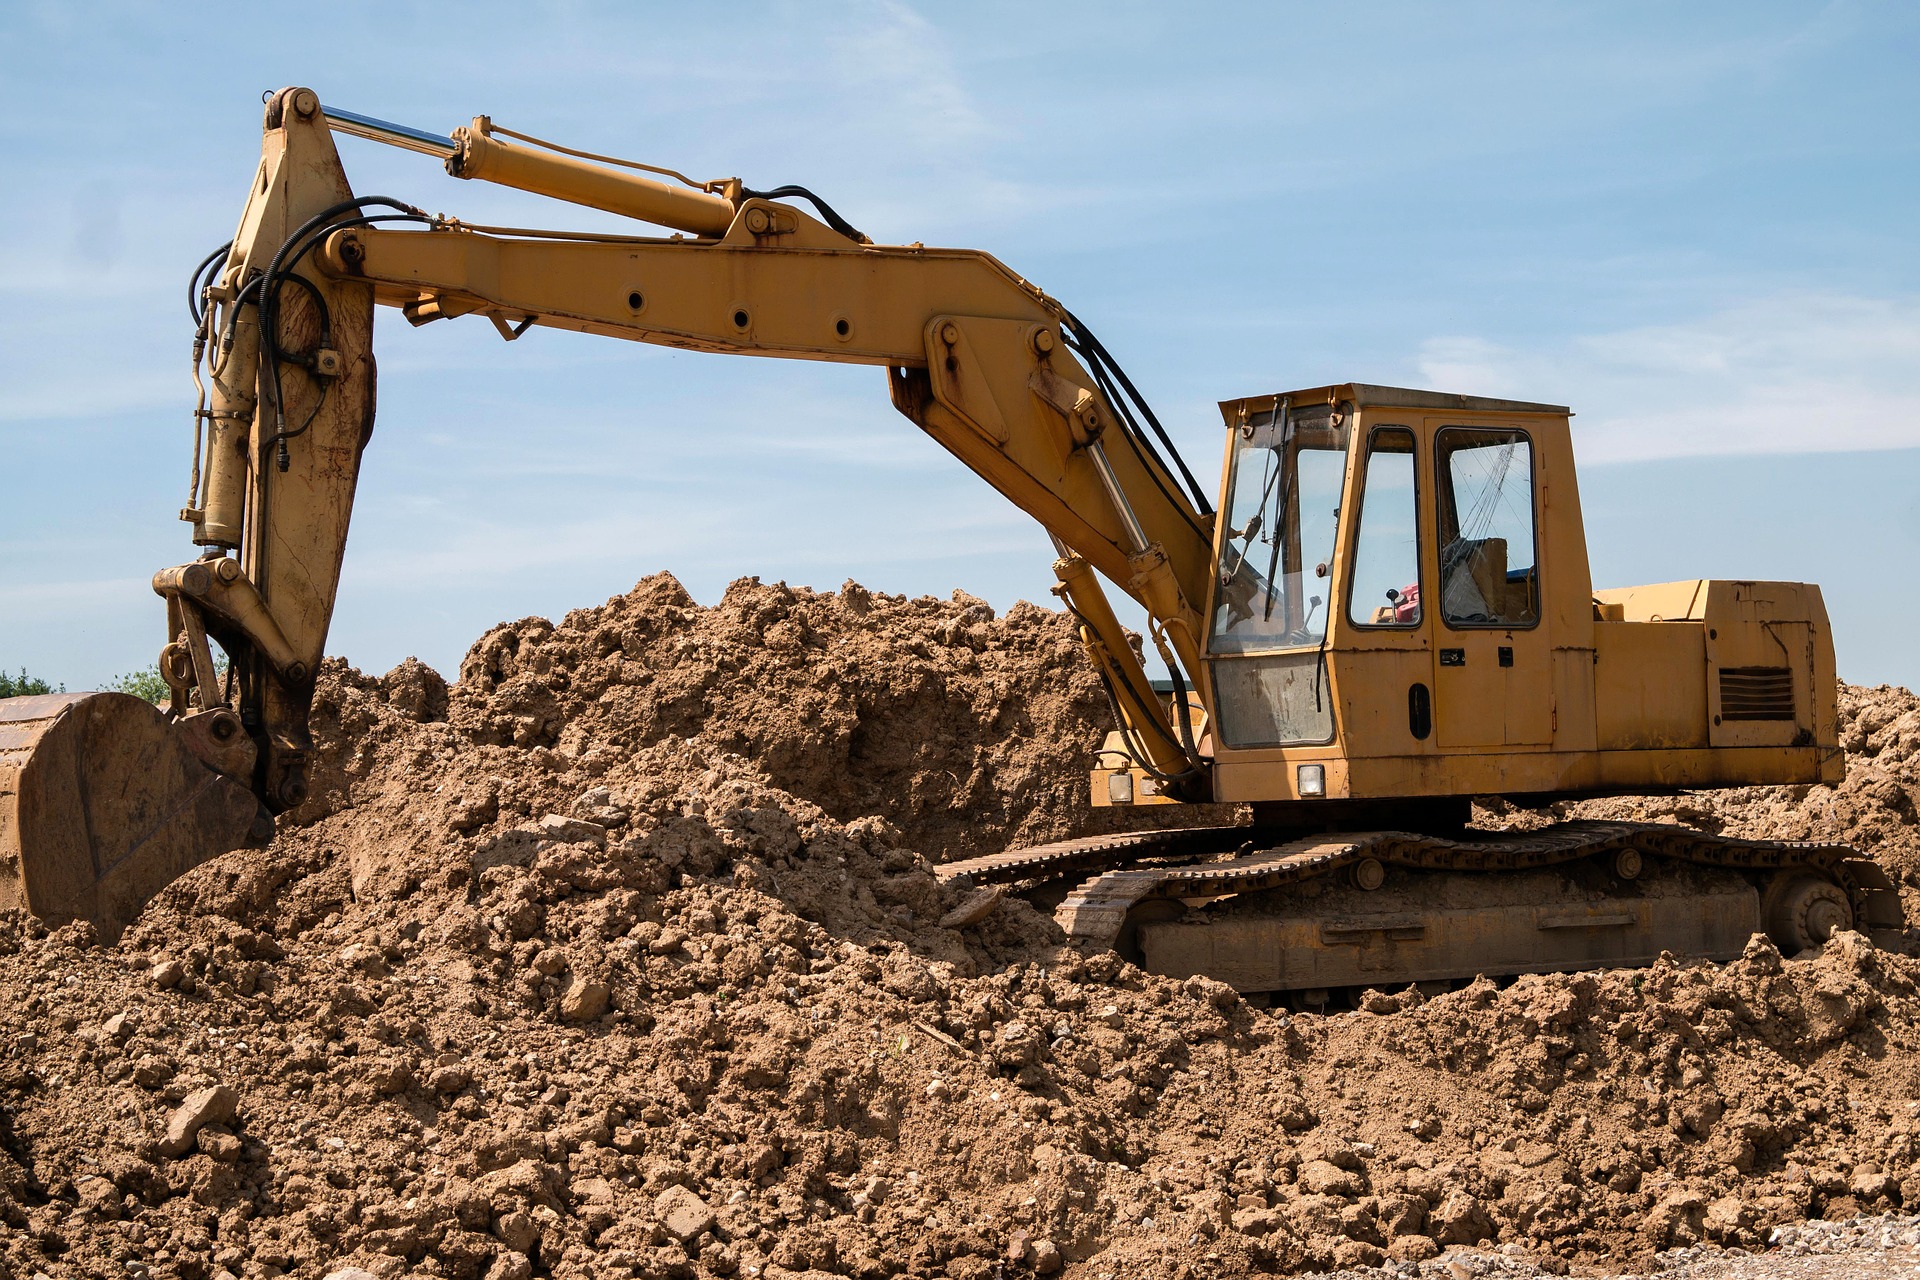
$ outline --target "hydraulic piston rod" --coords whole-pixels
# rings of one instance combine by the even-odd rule
[[[453,138],[323,105],[322,110],[328,124],[334,132],[378,142],[434,156],[443,160],[451,158],[457,150]]]
[[[454,177],[482,180],[591,207],[702,236],[722,236],[731,225],[736,212],[735,201],[709,191],[662,182],[557,151],[519,145],[494,135],[485,116],[447,136],[323,105],[325,120],[333,131],[441,158]]]

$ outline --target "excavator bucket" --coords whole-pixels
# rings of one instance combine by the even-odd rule
[[[272,826],[249,788],[209,768],[188,747],[189,736],[142,699],[119,693],[79,693],[0,699],[0,908],[23,909],[51,925],[90,920],[104,941],[115,940],[157,891],[201,862],[270,832]]]

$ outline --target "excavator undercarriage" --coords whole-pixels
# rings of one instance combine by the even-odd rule
[[[1530,831],[1459,830],[1449,837],[1388,830],[1290,835],[1284,829],[1232,826],[1098,836],[967,859],[937,868],[943,880],[1010,887],[1052,914],[1073,944],[1113,949],[1152,972],[1180,978],[1204,973],[1249,994],[1291,993],[1297,1000],[1325,1005],[1330,993],[1540,972],[1648,965],[1664,953],[1715,960],[1737,958],[1754,933],[1766,932],[1786,955],[1817,945],[1839,928],[1897,929],[1904,923],[1896,890],[1881,867],[1845,845],[1733,839],[1667,824],[1574,821]]]

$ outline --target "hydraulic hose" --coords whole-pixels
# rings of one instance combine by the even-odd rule
[[[785,185],[766,191],[761,191],[743,188],[741,193],[743,197],[773,200],[788,198],[805,199],[813,205],[827,224],[838,233],[861,243],[873,243],[870,239],[848,222],[823,200],[805,187],[794,185]]]
[[[1070,312],[1065,314],[1066,324],[1072,335],[1092,357],[1095,363],[1105,365],[1119,385],[1137,407],[1172,460],[1193,498],[1198,511],[1205,517],[1213,514],[1210,502],[1150,406],[1134,385],[1123,369],[1094,334]],[[1124,407],[1116,403],[1116,408],[1125,413]],[[1157,454],[1148,443],[1147,451]]]

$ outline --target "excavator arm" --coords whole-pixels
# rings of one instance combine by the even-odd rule
[[[374,307],[395,306],[414,324],[483,316],[509,341],[536,325],[696,350],[882,366],[897,410],[1050,531],[1060,555],[1054,568],[1134,753],[1178,794],[1201,799],[1207,782],[1183,699],[1171,725],[1095,577],[1096,569],[1144,606],[1169,666],[1198,673],[1214,519],[1163,434],[1096,339],[1059,304],[984,252],[873,244],[799,188],[757,194],[736,180],[659,182],[641,166],[545,144],[477,120],[447,139],[324,108],[312,90],[294,88],[269,98],[261,159],[235,239],[210,256],[195,279],[197,423],[190,521],[202,556],[154,576],[169,619],[160,667],[173,692],[165,722],[130,699],[98,694],[53,708],[0,705],[0,852],[17,852],[19,902],[46,918],[84,918],[115,934],[154,891],[195,862],[270,832],[268,817],[305,801],[312,744],[306,722],[332,612],[362,454],[374,428]],[[673,235],[606,235],[480,227],[351,190],[332,139],[341,130],[440,156],[455,176],[497,182],[672,229]],[[107,814],[75,768],[54,767],[54,743],[76,739],[85,720],[92,745],[62,747],[68,757],[98,762],[113,741],[144,742],[165,759],[132,816]],[[813,199],[818,219],[779,197]],[[224,673],[214,663],[214,642],[231,658]],[[1150,426],[1175,465],[1151,445]]]

